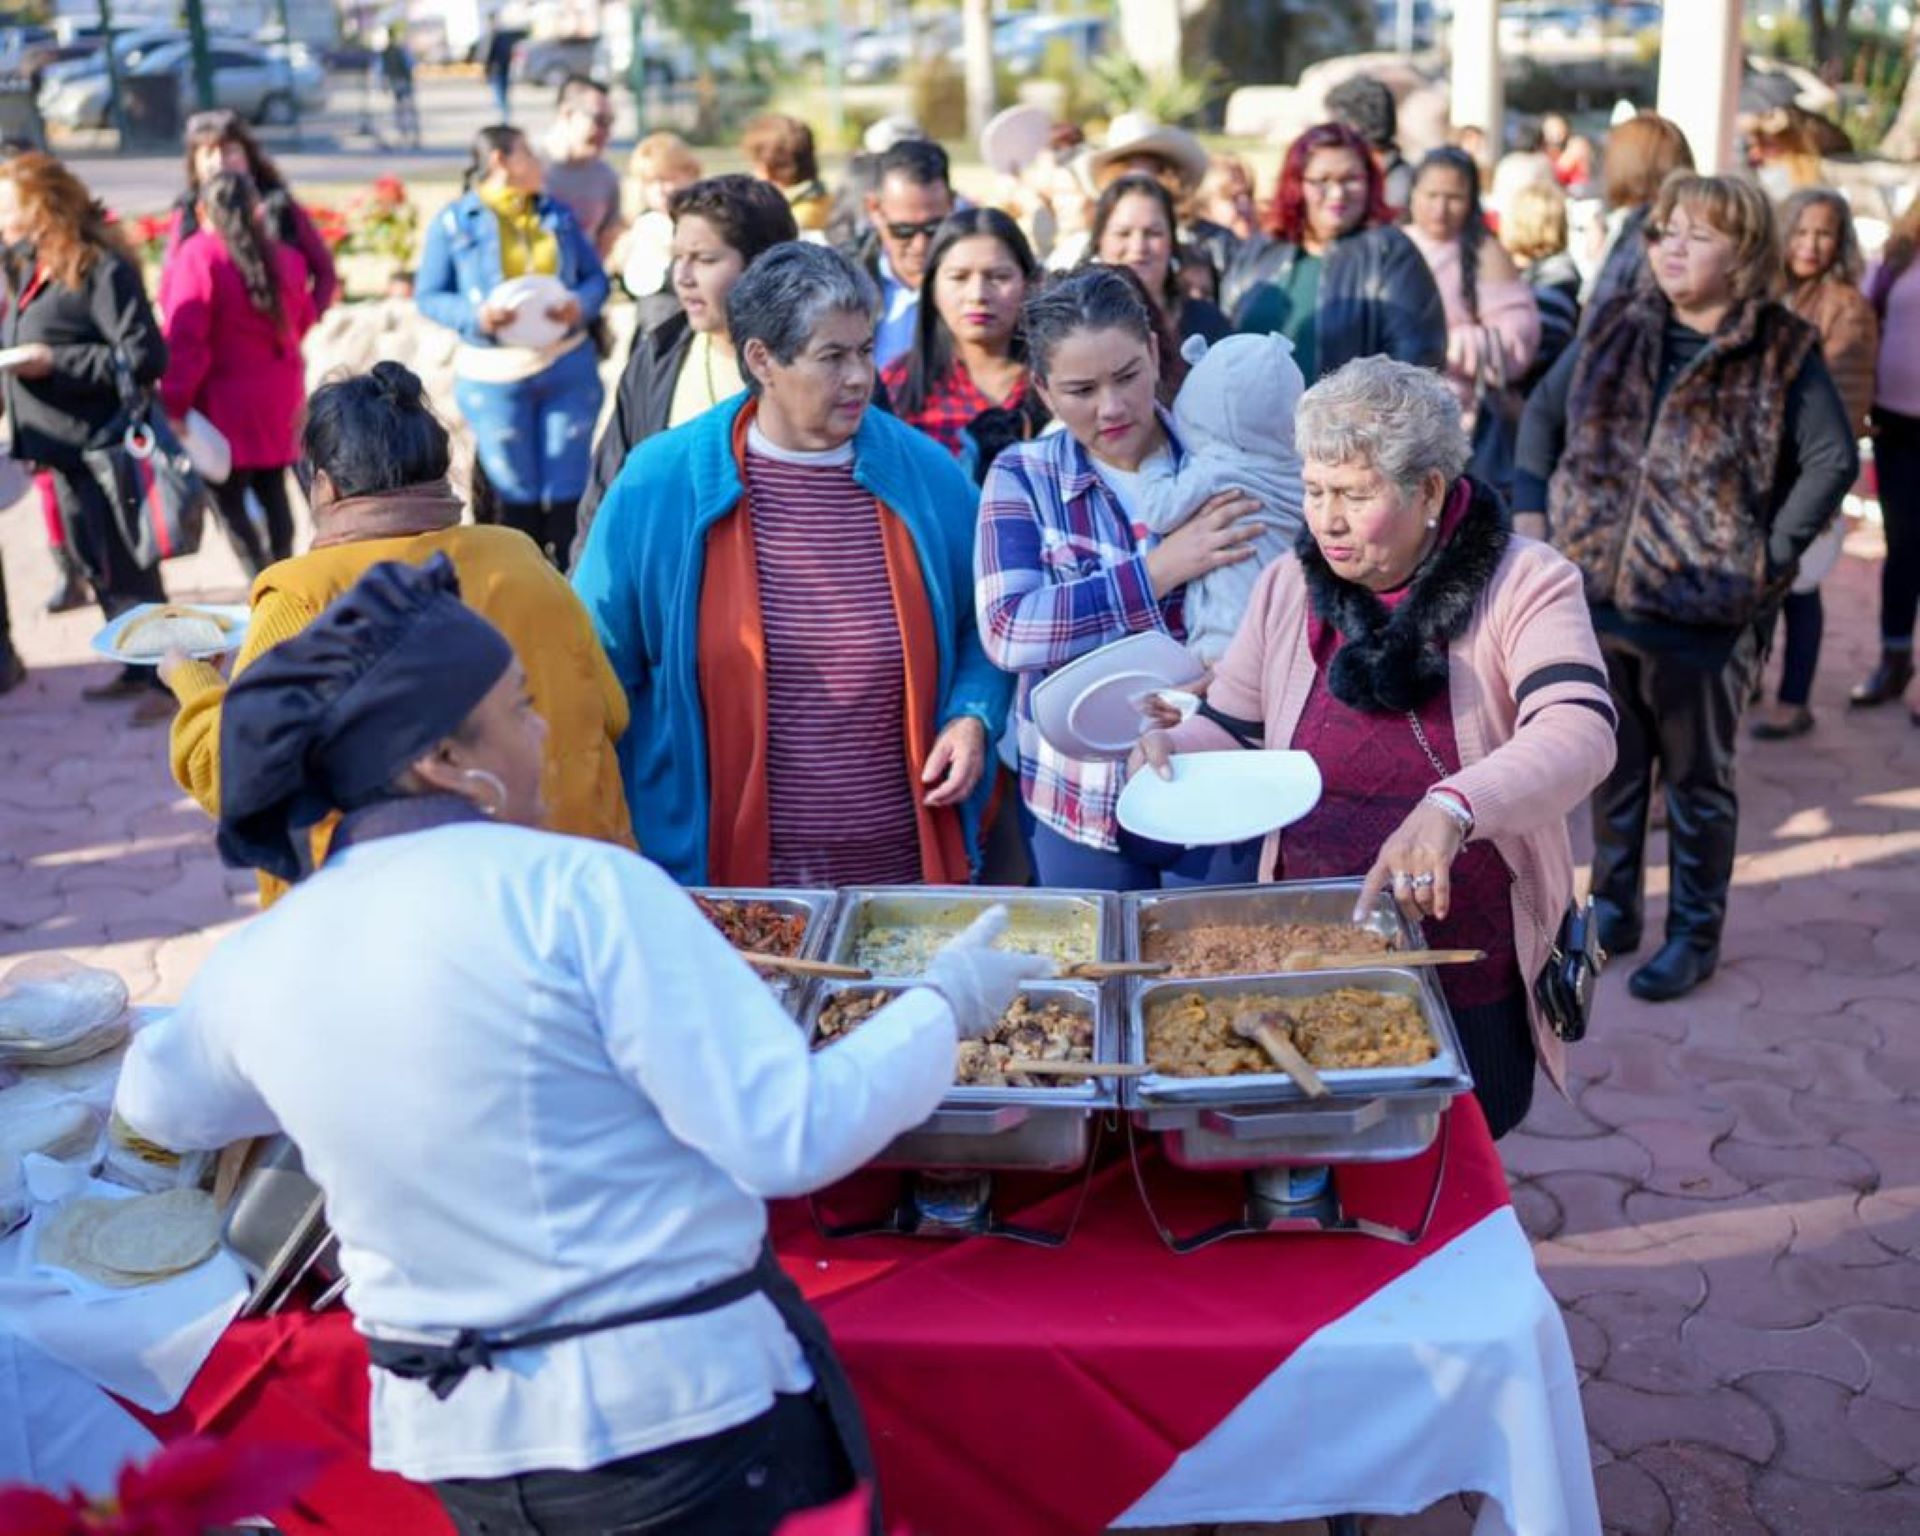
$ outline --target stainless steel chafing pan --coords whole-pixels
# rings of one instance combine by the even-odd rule
[[[1129,1060],[1148,1062],[1147,1021],[1156,1004],[1187,994],[1224,998],[1253,995],[1304,998],[1350,986],[1414,998],[1436,1048],[1431,1061],[1409,1066],[1321,1069],[1330,1098],[1311,1102],[1292,1079],[1276,1072],[1222,1077],[1181,1077],[1151,1072],[1126,1084],[1125,1094],[1139,1126],[1165,1134],[1169,1158],[1186,1166],[1227,1168],[1396,1160],[1416,1156],[1430,1146],[1447,1102],[1472,1086],[1454,1025],[1440,992],[1422,972],[1381,968],[1268,976],[1157,981],[1136,987],[1130,1006],[1126,1046]]]
[[[874,1160],[873,1166],[910,1169],[973,1170],[1017,1169],[1067,1171],[1082,1167],[1089,1153],[1095,1120],[1119,1105],[1118,1089],[1112,1079],[1091,1078],[1078,1082],[1068,1079],[1037,1087],[954,1085],[929,1120],[899,1137]],[[1048,982],[1024,989],[1034,1003],[1057,1003],[1093,1021],[1095,1062],[1119,1060],[1119,1024],[1114,1010],[1106,1006],[1102,987],[1088,983]],[[811,1040],[821,1014],[835,997],[899,989],[879,983],[820,982],[808,1003],[805,1026]]]

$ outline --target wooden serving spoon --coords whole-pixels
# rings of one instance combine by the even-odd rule
[[[866,968],[831,962],[740,950],[741,957],[756,969],[785,972],[792,975],[835,979],[864,981],[872,979],[872,972]]]
[[[1283,961],[1281,969],[1286,972],[1344,969],[1419,967],[1476,963],[1486,958],[1485,951],[1468,949],[1420,950],[1347,953],[1303,950],[1290,952]]]
[[[1234,1035],[1256,1042],[1282,1070],[1296,1081],[1310,1099],[1328,1098],[1331,1091],[1314,1067],[1294,1045],[1284,1027],[1284,1019],[1270,1012],[1243,1012],[1235,1017],[1232,1024]]]
[[[1080,962],[1067,967],[1060,973],[1064,978],[1095,981],[1126,977],[1155,977],[1165,975],[1172,969],[1168,962],[1136,961],[1116,961],[1112,962]]]

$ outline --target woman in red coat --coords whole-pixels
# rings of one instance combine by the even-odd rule
[[[297,456],[296,433],[305,393],[301,340],[316,320],[306,264],[297,251],[266,234],[258,195],[245,177],[224,171],[202,184],[197,230],[174,249],[162,273],[159,296],[169,360],[160,387],[163,407],[177,421],[195,408],[225,436],[232,450],[232,473],[214,492],[230,540],[250,578],[292,553],[293,523],[285,474]],[[266,516],[264,543],[246,504],[250,490]]]

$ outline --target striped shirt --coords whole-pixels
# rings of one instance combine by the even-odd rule
[[[828,886],[919,882],[922,875],[915,804],[906,759],[905,654],[887,570],[877,501],[853,476],[851,451],[797,455],[773,446],[754,428],[745,466],[767,657],[770,878],[775,885]]]
[[[1158,630],[1184,640],[1181,593],[1155,599],[1144,558],[1156,540],[1144,527],[1135,527],[1084,447],[1064,430],[1009,447],[995,460],[984,485],[976,553],[976,609],[981,641],[994,664],[1019,676],[1016,719],[1023,801],[1037,820],[1079,844],[1110,850],[1117,846],[1114,806],[1121,786],[1121,764],[1070,758],[1043,741],[1033,720],[1029,695],[1040,678],[1084,653],[1141,630]],[[1181,450],[1162,414],[1177,462]]]

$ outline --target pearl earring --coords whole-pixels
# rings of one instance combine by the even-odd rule
[[[1427,520],[1425,527],[1430,530],[1437,529],[1439,522],[1439,518],[1431,518]]]

